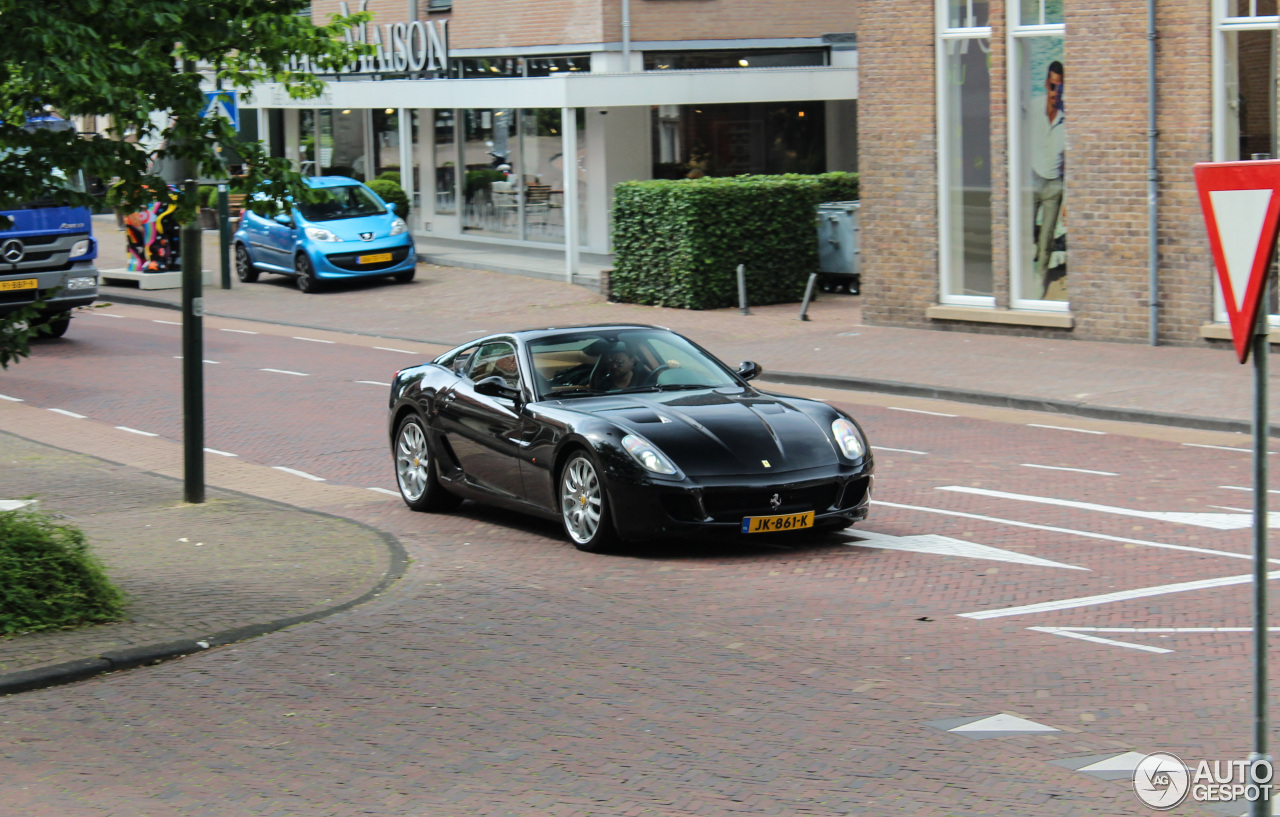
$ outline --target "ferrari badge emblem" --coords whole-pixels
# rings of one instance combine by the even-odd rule
[[[779,509],[782,503],[780,496],[777,492],[771,496],[770,502],[771,508],[775,511]]]
[[[768,460],[762,459],[761,462],[763,467],[768,468],[772,467],[771,466],[770,462]]]

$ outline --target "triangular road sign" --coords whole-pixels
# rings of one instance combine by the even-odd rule
[[[1267,276],[1276,246],[1277,228],[1280,223],[1280,160],[1195,164],[1194,173],[1215,264],[1224,297],[1239,361],[1243,364],[1247,359]]]

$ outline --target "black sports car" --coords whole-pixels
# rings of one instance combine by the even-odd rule
[[[686,338],[660,327],[610,324],[497,334],[456,348],[429,363],[398,371],[390,390],[389,431],[399,490],[410,509],[428,511],[453,510],[464,497],[559,520],[577,548],[596,552],[619,538],[629,540],[713,531],[751,534],[812,528],[843,528],[866,517],[873,479],[873,460],[864,434],[853,418],[822,402],[760,392],[747,382],[762,373],[757,363],[745,362],[735,372]]]

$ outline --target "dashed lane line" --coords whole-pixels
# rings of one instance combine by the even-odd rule
[[[260,371],[276,373],[297,376],[309,376],[309,373],[304,373],[286,370],[282,370],[271,368],[262,368]]]
[[[1253,561],[1252,553],[1236,553],[1211,549],[1129,538],[1006,519],[971,513],[897,503],[873,499],[871,504],[989,522],[1017,527],[1046,531],[1127,544],[1133,544],[1161,549],[1166,549],[1220,556]],[[1280,559],[1273,558],[1268,561],[1280,563]]]
[[[379,487],[369,487],[368,490],[384,494],[395,497],[399,497],[400,495],[398,492]]]
[[[1030,427],[1052,430],[1056,430],[1097,435],[1107,435],[1108,432],[1103,431],[1059,426],[1033,423],[1026,424]]]
[[[127,317],[122,315],[105,312],[95,310],[85,313],[86,314],[119,319]]]
[[[203,450],[207,453],[209,453],[229,458],[238,457],[238,455],[230,452],[228,452],[206,447]]]
[[[116,426],[115,428],[126,432],[149,437],[158,437],[158,434],[124,426]]]
[[[201,361],[206,364],[211,364],[218,365],[219,361],[204,359]],[[184,359],[184,356],[180,355],[176,355],[172,358],[180,360]]]
[[[78,419],[86,419],[87,416],[58,408],[48,408],[49,411],[61,414],[70,417]]]
[[[880,446],[870,446],[874,450],[885,451],[897,453],[902,453],[918,455],[928,455],[928,452],[906,449],[893,448]]]
[[[376,347],[375,345],[374,349],[404,354],[418,354],[412,351],[394,348],[386,347]]]
[[[1245,453],[1253,453],[1253,449],[1249,448],[1232,447],[1226,446],[1208,444],[1190,443],[1183,442],[1183,446],[1229,451]],[[1274,454],[1277,452],[1268,451],[1268,454]]]
[[[372,385],[384,387],[390,387],[391,383],[386,383],[375,381],[360,380],[355,383]]]
[[[165,320],[157,319],[153,319],[152,322],[168,325],[181,326],[181,322],[177,322]]]
[[[293,336],[292,340],[293,339],[303,341],[319,343],[326,344],[332,344],[336,343],[335,341],[304,337],[300,336]]]
[[[1070,472],[1104,476],[1118,476],[1118,473],[1097,470],[1085,469],[1070,467],[1054,466],[1026,463],[1022,463],[1020,467],[1026,467],[1036,469]]]
[[[320,482],[328,481],[324,478],[320,477],[298,470],[282,466],[273,466],[274,469],[310,480]]]
[[[234,333],[246,334],[253,335],[257,335],[260,333],[253,331],[249,330],[226,328],[221,328],[220,326],[219,331]]]
[[[1250,527],[1253,519],[1248,515],[1214,513],[1147,511],[1048,497],[1043,497],[961,486],[938,486],[936,490],[969,494],[987,497],[1076,509],[1185,525],[1192,525],[1217,530],[1237,530]],[[1269,527],[1280,527],[1280,514],[1273,514],[1269,521]]]
[[[959,415],[954,414],[930,411],[903,407],[887,406],[888,409],[898,411],[920,414],[943,417],[950,418],[954,418]]]
[[[1241,491],[1253,493],[1255,489],[1251,487],[1239,486],[1232,486],[1222,485],[1218,488],[1228,490]],[[1266,493],[1275,494],[1280,494],[1280,490],[1272,489],[1268,489]]]
[[[1254,576],[1249,574],[1169,584],[1096,595],[960,614],[959,617],[977,620],[1027,615],[1121,602],[1141,598],[1229,586],[1253,582]],[[1280,578],[1280,570],[1267,573],[1269,579]]]
[[[7,395],[0,394],[0,400],[3,400],[13,402],[25,402],[24,399]]]

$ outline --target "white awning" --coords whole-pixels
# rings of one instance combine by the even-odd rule
[[[567,108],[836,100],[852,100],[858,97],[858,69],[854,67],[802,67],[732,70],[678,71],[653,71],[624,74],[567,73],[559,76],[527,78],[329,81],[321,97],[305,100],[292,99],[281,84],[264,84],[254,89],[252,99],[241,102],[244,107],[287,108]]]

